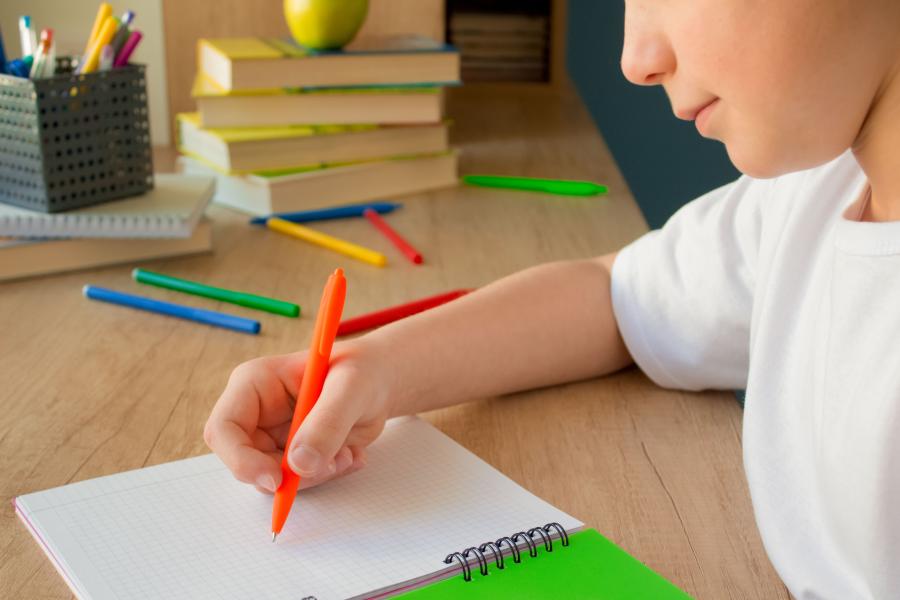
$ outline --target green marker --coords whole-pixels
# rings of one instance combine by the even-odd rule
[[[300,307],[296,304],[246,293],[209,286],[140,269],[134,269],[132,273],[134,280],[140,283],[148,284],[189,294],[200,296],[289,317],[298,317],[300,313]]]
[[[467,175],[462,177],[464,183],[477,186],[513,189],[548,193],[561,195],[580,196],[593,196],[607,193],[608,187],[590,182],[566,180],[558,180],[518,177],[483,175]]]

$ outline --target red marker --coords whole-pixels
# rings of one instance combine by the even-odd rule
[[[374,209],[366,209],[363,213],[366,218],[383,234],[414,264],[420,264],[424,261],[422,255],[384,221]]]
[[[342,336],[377,327],[402,319],[449,302],[463,296],[472,290],[460,289],[389,308],[352,318],[341,322],[337,330],[337,335]]]

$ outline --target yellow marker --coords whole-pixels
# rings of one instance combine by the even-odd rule
[[[99,34],[106,19],[112,15],[112,6],[108,3],[105,2],[100,4],[89,38],[84,51],[83,55],[88,55],[96,39]]]
[[[301,225],[277,218],[269,218],[266,223],[267,227],[274,231],[292,236],[373,265],[381,267],[386,265],[387,261],[386,257],[378,252],[322,233]]]
[[[116,31],[119,25],[118,21],[115,17],[109,16],[104,22],[99,34],[89,52],[84,59],[84,66],[79,68],[79,73],[90,73],[96,71],[98,66],[102,48],[110,42]]]

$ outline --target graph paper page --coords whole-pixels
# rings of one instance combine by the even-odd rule
[[[428,424],[414,417],[391,420],[382,435],[370,448],[367,468],[312,490],[301,491],[277,543],[271,543],[271,497],[235,480],[214,454],[90,480],[19,497],[16,502],[18,512],[79,598],[97,600],[118,598],[151,599],[314,598],[318,600],[365,597],[449,569],[442,563],[446,554],[549,522],[559,522],[568,530],[583,524],[528,492]]]

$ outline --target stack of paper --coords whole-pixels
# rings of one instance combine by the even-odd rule
[[[211,225],[201,216],[214,193],[215,180],[209,176],[163,174],[155,175],[155,189],[140,196],[61,213],[46,214],[0,204],[0,281],[22,277],[208,251],[212,246]]]

